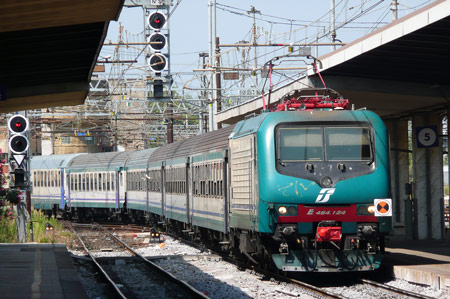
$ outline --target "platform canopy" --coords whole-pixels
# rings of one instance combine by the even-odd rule
[[[374,111],[385,118],[409,115],[415,112],[446,108],[450,103],[450,1],[438,0],[429,5],[389,24],[336,50],[318,58],[319,62],[320,72],[327,86],[339,92],[358,108],[366,108]],[[262,101],[259,97],[240,105],[221,112],[216,115],[216,121],[224,123],[234,123],[248,114],[257,112],[262,109]],[[272,102],[276,102],[284,95],[295,89],[299,89],[312,84],[319,88],[323,86],[318,76],[311,67],[308,71],[308,76],[275,89],[271,96]]]
[[[90,78],[105,38],[110,20],[118,20],[124,0],[0,0],[0,113],[57,106],[74,105],[82,104],[88,93]]]

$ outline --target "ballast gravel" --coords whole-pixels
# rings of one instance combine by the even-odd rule
[[[263,279],[257,274],[250,270],[242,271],[235,266],[222,260],[218,257],[210,254],[207,250],[201,250],[185,244],[169,236],[165,236],[161,243],[150,243],[140,246],[137,250],[140,254],[150,259],[164,269],[191,285],[211,298],[316,298],[299,288],[285,283]],[[334,287],[326,288],[327,290],[348,298],[401,298],[365,285],[352,285],[354,286]],[[450,298],[450,292],[442,290],[438,291],[428,287],[419,286],[402,280],[393,280],[387,284],[395,287],[439,299]],[[94,276],[87,273],[86,264],[78,267],[84,285],[90,298],[106,298],[96,287],[102,287]],[[94,255],[101,257],[129,256],[129,252],[98,252]],[[80,256],[85,256],[84,252],[77,250],[70,250],[79,263]],[[143,292],[142,299],[147,296]],[[134,273],[128,273],[130,277]]]

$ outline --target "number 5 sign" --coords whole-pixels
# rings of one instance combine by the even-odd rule
[[[418,148],[438,147],[438,133],[437,126],[428,126],[426,127],[416,127],[417,147]]]

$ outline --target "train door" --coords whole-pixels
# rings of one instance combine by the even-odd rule
[[[165,210],[166,208],[166,187],[165,185],[166,181],[165,162],[166,161],[163,161],[161,167],[161,215],[162,219],[164,219],[166,214]]]
[[[122,167],[116,171],[115,181],[116,191],[116,208],[121,208],[126,207],[126,192],[124,178],[124,172]]]
[[[185,167],[185,184],[186,202],[186,222],[187,224],[191,224],[190,197],[191,189],[190,182],[191,184],[190,173],[191,175],[190,166],[190,158],[187,158],[187,161]]]
[[[150,171],[148,167],[148,165],[145,171],[145,182],[146,182],[145,186],[145,190],[146,208],[146,212],[149,213],[150,211],[150,206],[149,202],[150,198],[149,191],[150,193],[150,177],[151,179]]]
[[[64,168],[61,168],[60,171],[60,202],[59,209],[63,210],[65,206],[65,187],[64,182],[65,184],[64,175]]]
[[[114,180],[115,188],[115,204],[116,209],[120,209],[121,208],[120,203],[120,180],[121,168],[119,168],[119,169],[115,171],[115,182]]]
[[[223,158],[222,165],[222,175],[221,186],[223,199],[224,223],[224,232],[228,233],[229,225],[229,208],[228,187],[228,151],[225,151],[224,160]]]
[[[70,172],[67,172],[66,176],[66,180],[67,186],[66,184],[67,196],[67,204],[70,209],[71,205],[71,192],[73,189],[73,181]]]

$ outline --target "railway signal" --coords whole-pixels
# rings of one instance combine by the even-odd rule
[[[8,125],[9,141],[8,143],[9,147],[9,156],[10,176],[12,180],[10,182],[11,187],[16,188],[25,186],[25,179],[27,171],[26,166],[26,160],[29,147],[29,141],[27,137],[29,128],[29,122],[27,118],[21,115],[15,115],[9,119],[7,125]]]
[[[151,13],[148,18],[148,23],[151,28],[155,30],[159,30],[163,28],[166,23],[167,20],[166,15],[158,11],[154,11],[156,12]]]
[[[163,54],[157,53],[150,56],[147,61],[150,67],[155,73],[159,73],[165,69],[166,69],[167,64],[167,60],[165,56]]]
[[[148,46],[151,53],[147,55],[147,65],[153,73],[150,80],[147,81],[147,85],[149,89],[147,94],[150,100],[159,101],[170,101],[170,71],[169,58],[170,52],[169,29],[169,21],[168,17],[169,13],[169,2],[161,1],[159,6],[152,7],[153,10],[149,11],[147,20],[148,26],[146,29],[146,33]]]
[[[166,37],[162,34],[158,32],[156,32],[149,36],[149,37],[147,41],[151,49],[156,50],[154,51],[159,51],[165,47],[167,42],[167,41]]]

